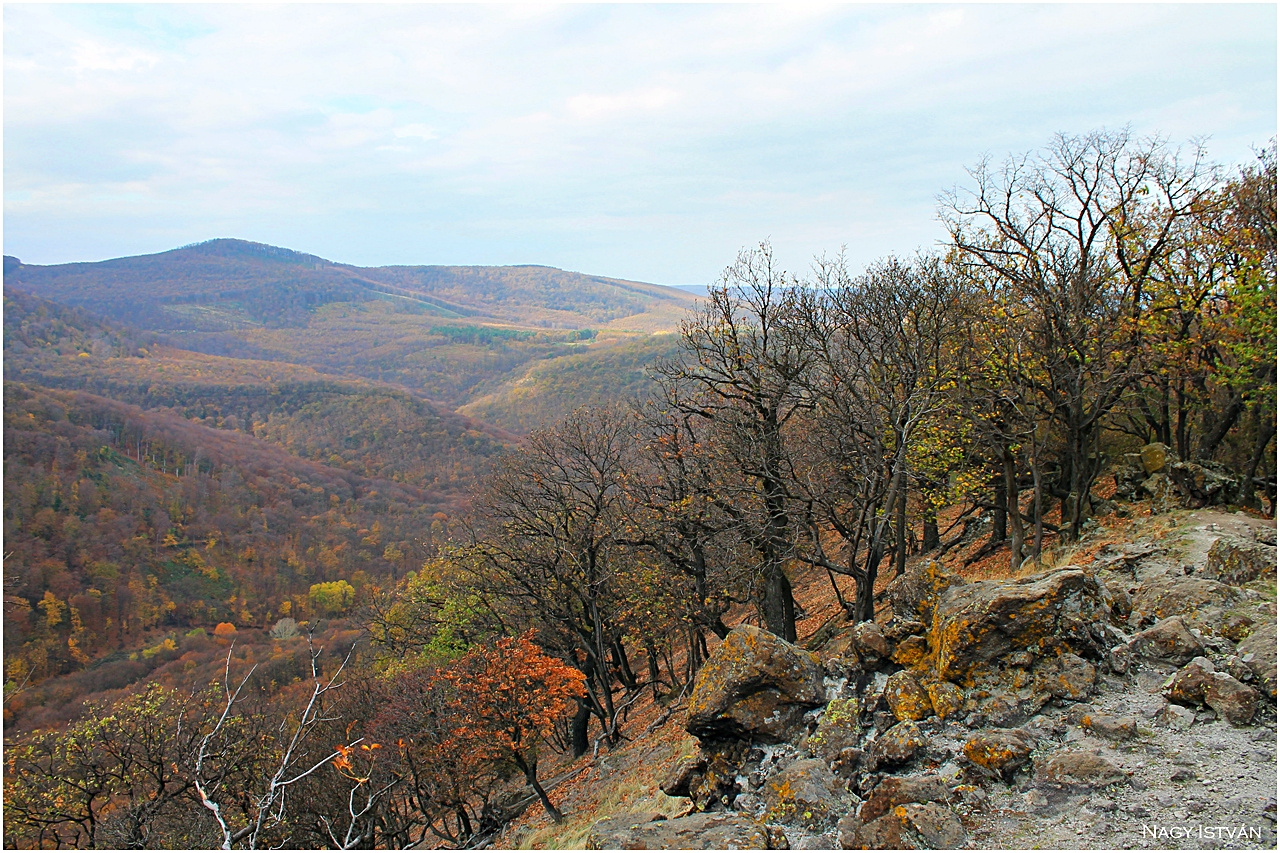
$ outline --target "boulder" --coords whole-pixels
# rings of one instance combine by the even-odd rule
[[[1194,658],[1204,654],[1204,647],[1198,638],[1191,632],[1182,616],[1172,616],[1135,635],[1129,644],[1129,651],[1136,656],[1167,660],[1179,665],[1185,664]]]
[[[863,823],[851,815],[840,821],[839,838],[841,847],[847,849],[957,849],[965,845],[967,837],[963,826],[949,809],[936,803],[909,803],[894,807],[891,812],[868,823]]]
[[[780,742],[789,739],[799,727],[806,711],[825,702],[821,668],[817,656],[754,626],[740,625],[731,631],[701,668],[690,698],[687,731],[700,739],[712,741],[734,739]]]
[[[853,626],[852,635],[854,648],[861,657],[873,659],[888,659],[891,653],[889,642],[879,625],[872,621],[865,621]]]
[[[964,581],[948,570],[938,560],[928,560],[911,565],[887,585],[884,593],[896,618],[903,620],[919,620],[926,626],[932,623],[934,610],[942,593],[949,588]]]
[[[1248,725],[1256,712],[1259,698],[1258,692],[1226,673],[1215,672],[1210,675],[1204,690],[1204,703],[1214,710],[1220,718],[1237,727]]]
[[[961,683],[976,669],[987,666],[992,661],[1016,650],[1034,648],[1040,654],[1064,651],[1080,652],[1099,660],[1109,647],[1096,638],[1101,634],[1098,626],[1112,622],[1111,603],[1095,577],[1081,569],[1071,568],[1018,579],[986,581],[950,587],[936,608],[930,642],[937,653],[937,671],[940,678]]]
[[[856,698],[842,699],[832,699],[819,717],[816,729],[809,737],[806,744],[812,754],[828,762],[835,762],[844,750],[858,747],[862,739],[863,729],[858,720],[859,703]]]
[[[1160,712],[1157,718],[1157,722],[1176,731],[1187,731],[1195,721],[1195,712],[1183,706],[1171,703]]]
[[[870,747],[867,756],[867,762],[872,770],[885,766],[897,766],[909,762],[926,743],[916,723],[909,721],[904,721],[895,725],[876,738]]]
[[[928,681],[923,685],[935,714],[941,719],[945,719],[962,709],[964,702],[964,694],[957,686],[945,681]]]
[[[1097,667],[1075,654],[1067,652],[1058,656],[1056,660],[1038,668],[1037,673],[1037,686],[1055,698],[1079,701],[1088,697],[1093,691],[1097,676]]]
[[[1162,693],[1169,701],[1194,708],[1203,704],[1206,689],[1210,680],[1210,676],[1215,672],[1215,667],[1207,658],[1197,657],[1190,662],[1166,681]]]
[[[1130,647],[1126,642],[1113,647],[1108,651],[1106,660],[1109,667],[1113,673],[1120,675],[1127,674],[1132,663],[1132,651]]]
[[[1277,640],[1276,623],[1273,619],[1255,628],[1253,632],[1239,643],[1237,651],[1243,663],[1252,670],[1262,691],[1274,702],[1277,697]]]
[[[887,777],[878,784],[858,810],[858,818],[865,823],[870,822],[890,812],[896,806],[908,803],[921,803],[947,801],[952,797],[944,781],[937,774],[920,777]]]
[[[1196,577],[1205,578],[1239,586],[1269,574],[1274,575],[1276,568],[1276,548],[1250,543],[1235,542],[1225,537],[1216,540],[1210,548],[1204,565],[1194,573]]]
[[[1035,741],[1031,734],[1021,729],[989,729],[973,734],[964,745],[963,753],[972,764],[992,774],[1010,780],[1016,771],[1028,764]]]
[[[1120,717],[1103,714],[1084,714],[1081,718],[1080,723],[1083,728],[1100,737],[1115,741],[1129,740],[1137,736],[1137,719],[1132,717]]]
[[[765,820],[770,823],[798,824],[811,831],[820,833],[832,828],[849,804],[849,795],[824,761],[813,759],[799,759],[765,782],[761,793],[766,807]]]
[[[1110,762],[1098,755],[1088,752],[1068,751],[1055,754],[1043,762],[1038,762],[1036,769],[1037,781],[1062,787],[1077,788],[1101,787],[1128,780],[1126,774]]]
[[[1146,445],[1139,452],[1142,467],[1144,472],[1149,475],[1165,471],[1172,454],[1171,447],[1159,442]]]
[[[771,839],[765,827],[743,814],[719,812],[694,814],[674,819],[661,819],[660,815],[641,813],[624,814],[595,823],[587,836],[586,848],[594,850],[625,849],[742,850],[771,848]]]
[[[922,720],[933,713],[932,705],[928,694],[913,675],[905,671],[900,671],[890,676],[884,690],[884,695],[890,709],[897,720]]]
[[[1215,580],[1182,576],[1160,575],[1148,579],[1142,583],[1133,599],[1129,623],[1135,627],[1147,623],[1179,615],[1199,617],[1200,611],[1212,611],[1238,601],[1242,595],[1239,590]],[[1204,622],[1203,618],[1194,618],[1194,622]]]

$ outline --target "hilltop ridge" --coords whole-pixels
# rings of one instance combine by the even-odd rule
[[[277,326],[298,325],[304,312],[328,303],[391,298],[405,300],[425,311],[448,319],[468,318],[553,328],[616,324],[648,330],[672,326],[695,297],[677,288],[562,270],[544,265],[478,266],[403,265],[367,267],[341,263],[285,248],[231,238],[219,238],[158,253],[98,261],[45,265],[26,264],[14,256],[4,257],[5,285],[53,300],[82,307],[153,330],[188,330],[196,318],[206,326],[229,328],[245,322]],[[198,319],[188,306],[222,309],[220,317],[207,310]]]

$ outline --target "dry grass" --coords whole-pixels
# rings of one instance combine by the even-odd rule
[[[553,824],[538,804],[533,805],[494,842],[496,847],[511,849],[584,849],[589,832],[594,822],[626,812],[658,812],[673,818],[688,806],[688,801],[667,796],[658,789],[658,784],[677,758],[696,749],[696,741],[684,731],[685,715],[678,712],[648,736],[642,736],[648,724],[658,717],[658,708],[651,703],[642,713],[633,717],[624,731],[636,739],[611,752],[603,752],[593,762],[588,755],[576,763],[587,768],[549,792],[551,799],[566,816],[561,824]]]

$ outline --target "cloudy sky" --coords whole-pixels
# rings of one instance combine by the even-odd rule
[[[358,264],[539,264],[669,284],[708,284],[742,247],[769,238],[786,265],[802,271],[814,255],[846,248],[854,263],[933,246],[939,238],[935,198],[986,153],[998,158],[1038,148],[1054,134],[1124,126],[1180,142],[1200,137],[1220,163],[1239,164],[1276,133],[1277,25],[1275,5],[570,5],[82,5],[4,4],[4,251],[32,264],[78,261],[154,252],[213,237],[241,237]]]

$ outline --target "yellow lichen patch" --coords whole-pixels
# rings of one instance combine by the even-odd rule
[[[929,681],[924,684],[924,688],[928,696],[934,712],[940,719],[944,719],[960,710],[964,703],[964,694],[957,686],[945,681]]]
[[[910,673],[903,671],[890,676],[884,694],[887,702],[896,719],[900,721],[909,720],[915,721],[924,719],[934,712],[927,692]]]

